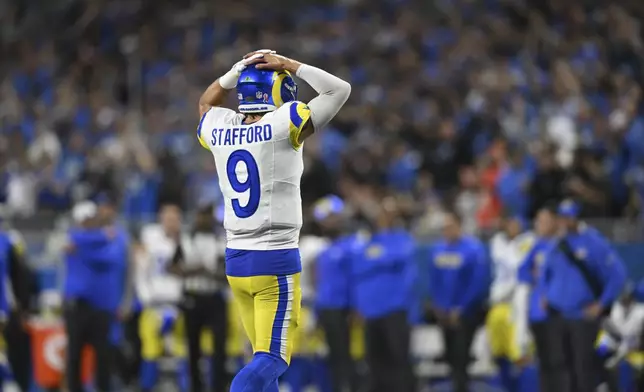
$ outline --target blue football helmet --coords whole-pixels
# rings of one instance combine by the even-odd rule
[[[260,113],[274,111],[285,103],[297,100],[297,85],[289,72],[258,69],[253,65],[249,65],[240,75],[236,89],[239,102],[239,111],[242,113]]]

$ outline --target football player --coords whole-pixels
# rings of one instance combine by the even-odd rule
[[[488,314],[486,322],[486,329],[492,353],[499,369],[501,381],[505,389],[511,392],[515,391],[520,380],[515,377],[519,374],[513,368],[513,364],[521,359],[519,348],[515,344],[515,329],[512,316],[512,302],[517,284],[518,270],[522,262],[534,243],[534,234],[530,232],[524,232],[525,223],[520,217],[511,217],[505,220],[505,228],[491,239],[491,256],[493,268],[493,280],[490,293],[491,308]]]
[[[243,324],[253,348],[253,360],[237,374],[232,383],[231,391],[278,391],[277,379],[288,367],[293,347],[294,331],[299,322],[301,306],[299,236],[302,220],[300,182],[303,170],[302,145],[307,138],[327,124],[337,113],[349,97],[351,87],[348,83],[322,70],[279,55],[269,50],[261,50],[249,54],[208,87],[199,100],[200,121],[197,131],[198,142],[213,154],[225,203],[224,225],[227,232],[226,271],[235,302],[240,310]],[[294,75],[306,82],[319,94],[307,104],[298,101]],[[236,88],[239,113],[222,107],[228,92]]]

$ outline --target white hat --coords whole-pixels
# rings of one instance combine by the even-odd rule
[[[84,201],[76,204],[72,209],[72,219],[77,223],[81,223],[86,220],[95,217],[98,209],[96,203],[89,201]]]

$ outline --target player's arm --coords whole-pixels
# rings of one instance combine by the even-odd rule
[[[297,144],[301,144],[304,140],[313,134],[316,129],[322,129],[338,112],[347,100],[351,91],[351,84],[321,69],[272,53],[268,53],[251,61],[251,63],[257,63],[256,67],[260,69],[271,69],[279,71],[285,70],[295,75],[307,83],[318,93],[317,97],[310,101],[308,105],[295,104],[302,107],[297,107],[296,111],[311,111],[303,123],[298,127],[300,132],[296,139]],[[258,52],[246,54],[245,58],[249,59],[258,54]]]

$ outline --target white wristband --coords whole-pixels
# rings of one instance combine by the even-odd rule
[[[219,83],[221,87],[227,90],[230,90],[235,88],[237,84],[239,76],[239,74],[233,70],[231,70],[219,78]]]

